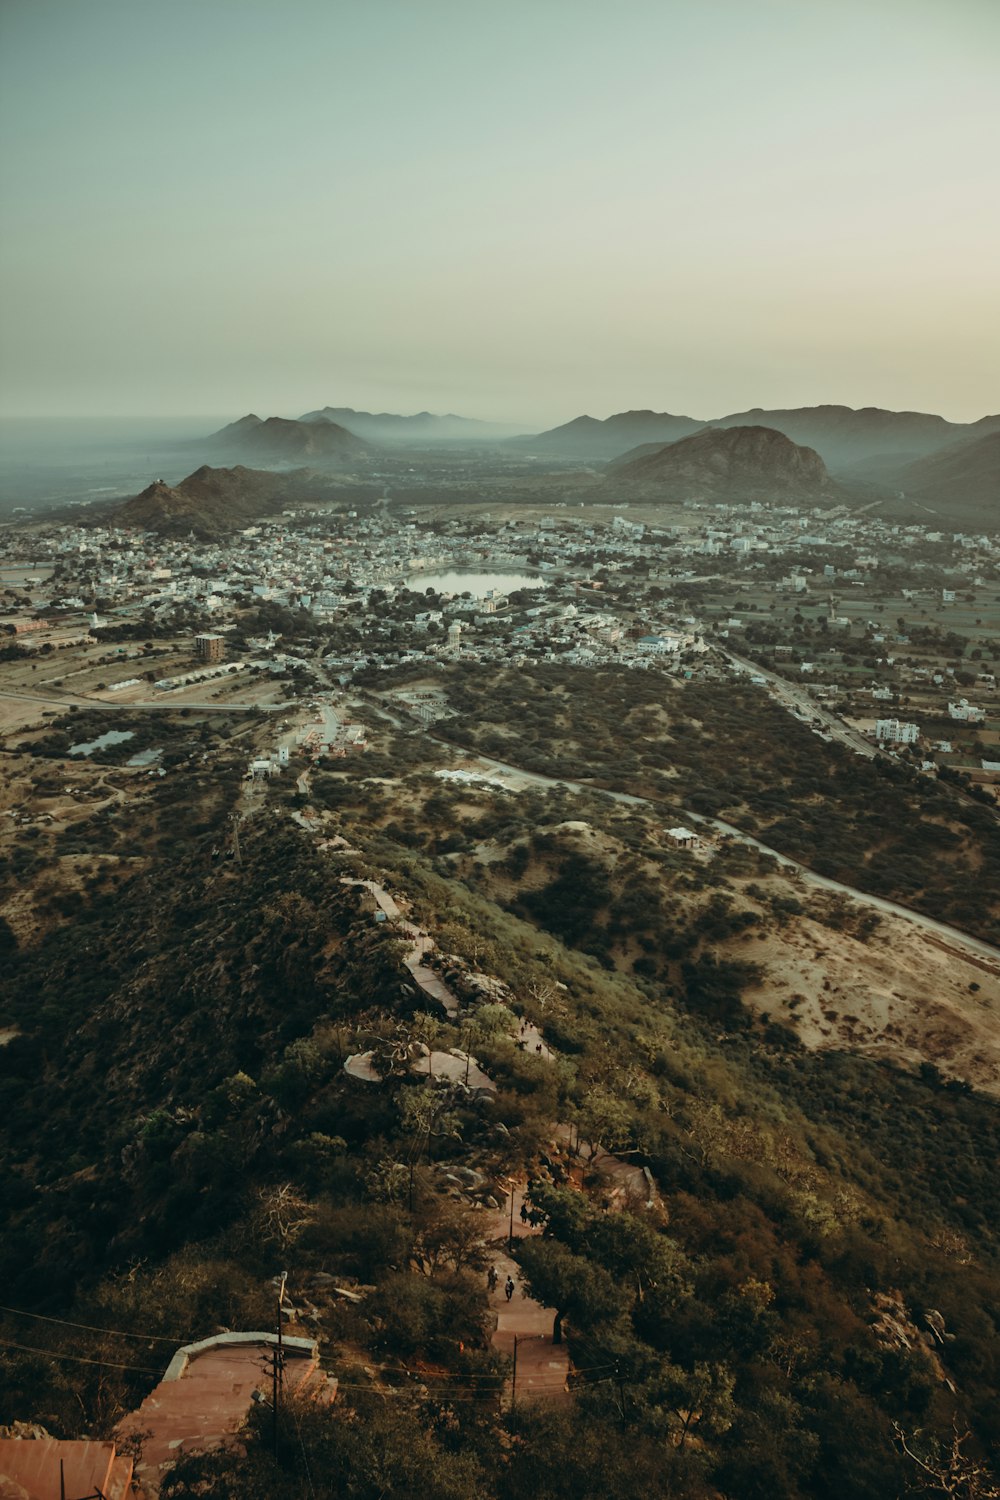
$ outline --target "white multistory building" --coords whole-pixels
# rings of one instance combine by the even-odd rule
[[[914,744],[919,739],[919,726],[913,723],[901,721],[896,718],[876,720],[876,739],[882,743]]]

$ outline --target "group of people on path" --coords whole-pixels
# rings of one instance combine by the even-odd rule
[[[531,1024],[526,1018],[521,1021],[518,1032],[517,1047],[522,1050],[526,1050],[530,1038]],[[543,1044],[539,1040],[534,1047],[534,1052],[540,1055],[543,1053]]]

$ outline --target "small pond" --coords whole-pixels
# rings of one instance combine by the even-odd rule
[[[98,750],[103,749],[111,745],[124,742],[134,737],[134,731],[123,731],[109,730],[93,740],[70,747],[68,754],[73,755],[89,755]]]
[[[441,572],[416,572],[406,579],[406,587],[415,592],[423,592],[429,588],[441,593],[459,594],[467,592],[475,598],[484,598],[491,592],[506,594],[523,589],[538,589],[546,587],[546,580],[536,574],[523,574],[512,572],[485,572],[462,569],[454,569]]]

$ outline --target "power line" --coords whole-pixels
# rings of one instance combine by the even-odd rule
[[[143,1334],[77,1323],[67,1320],[0,1305],[0,1312],[91,1332],[134,1339],[146,1342],[158,1341],[171,1344],[175,1348],[191,1341],[189,1336],[176,1336]]]
[[[75,1363],[113,1368],[158,1376],[162,1375],[162,1370],[134,1366],[101,1359],[93,1359],[76,1356],[0,1340],[0,1347],[13,1350],[35,1354],[49,1359],[70,1361]]]
[[[136,1366],[108,1360],[87,1358],[7,1341],[0,1341],[0,1348],[35,1354],[44,1358],[100,1367],[111,1368],[158,1376],[162,1375],[162,1370]],[[364,1391],[371,1395],[380,1397],[391,1396],[412,1397],[417,1393],[408,1389],[378,1388],[368,1384],[345,1382],[338,1380],[338,1389]],[[441,1394],[454,1402],[478,1400],[496,1394],[495,1390],[471,1387],[456,1391],[454,1387]],[[559,1393],[567,1388],[565,1380],[534,1384],[530,1389],[532,1394]],[[612,1375],[592,1380],[579,1382],[579,1388],[599,1385],[615,1380],[616,1376]]]
[[[190,1336],[144,1334],[84,1324],[1,1305],[0,1312],[93,1333],[148,1342],[165,1342],[175,1349],[191,1342]],[[470,1399],[489,1393],[487,1383],[501,1381],[506,1377],[485,1373],[479,1377],[458,1372],[427,1373],[399,1365],[396,1371],[431,1387],[448,1382],[455,1382],[447,1388],[449,1393],[464,1391],[475,1393]],[[163,1372],[102,1360],[90,1360],[13,1343],[1,1346],[47,1355],[52,1358],[75,1359],[80,1363],[103,1364],[117,1368],[138,1370],[154,1374]],[[408,1395],[413,1393],[408,1390],[381,1389],[361,1383],[354,1384],[338,1380],[339,1388],[365,1390],[378,1394]],[[593,1374],[616,1367],[612,1361],[604,1362],[567,1371],[567,1377]],[[580,1385],[600,1384],[602,1380],[579,1381]],[[564,1382],[553,1383],[552,1389],[564,1389]]]

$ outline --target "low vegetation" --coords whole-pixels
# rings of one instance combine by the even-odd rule
[[[20,1032],[0,1053],[5,1302],[0,1420],[34,1418],[58,1433],[105,1432],[152,1387],[173,1346],[221,1326],[270,1326],[272,1275],[285,1268],[343,1388],[331,1414],[287,1408],[276,1444],[251,1436],[247,1456],[190,1460],[174,1472],[169,1494],[265,1496],[309,1479],[316,1495],[477,1497],[678,1495],[881,1497],[903,1492],[915,1470],[896,1429],[927,1458],[944,1453],[957,1420],[974,1457],[997,1422],[997,1115],[992,1103],[925,1070],[918,1077],[848,1056],[807,1054],[784,1028],[752,1023],[739,999],[753,968],[716,957],[716,947],[745,924],[735,886],[766,878],[766,866],[744,850],[705,868],[665,847],[650,863],[647,815],[601,798],[442,787],[406,736],[354,764],[315,775],[312,798],[359,853],[332,859],[289,821],[284,791],[242,832],[240,865],[231,858],[230,793],[191,800],[187,772],[132,805],[130,835],[151,861],[115,889],[87,891],[72,921],[9,954],[2,1021]],[[501,1398],[505,1365],[489,1347],[481,1203],[502,1201],[509,1173],[528,1172],[543,1233],[520,1250],[523,1279],[556,1313],[577,1373],[570,1404],[512,1408]],[[507,1004],[468,1001],[454,1024],[425,1011],[402,965],[403,943],[342,874],[378,876],[436,936],[446,972],[499,978]],[[491,1103],[387,1067],[381,1087],[350,1079],[342,1062],[359,1049],[387,1057],[422,1037],[437,1047],[471,1046],[500,1089]],[[602,762],[607,709],[590,710],[597,774],[648,794],[685,777],[684,796],[697,793],[698,753],[652,768]],[[610,1201],[594,1166],[599,1146],[650,1169],[656,1206]],[[552,1063],[518,1048],[509,1014],[536,1021],[557,1053]],[[559,1122],[584,1143],[576,1159],[554,1144]],[[553,682],[551,700],[572,724],[582,713]],[[793,758],[775,750],[775,777],[794,778]],[[742,808],[763,794],[745,769]],[[888,1298],[900,1337],[877,1317]],[[841,827],[860,826],[862,814],[849,803]],[[660,715],[640,685],[638,713]],[[329,1277],[361,1301],[329,1296]]]

